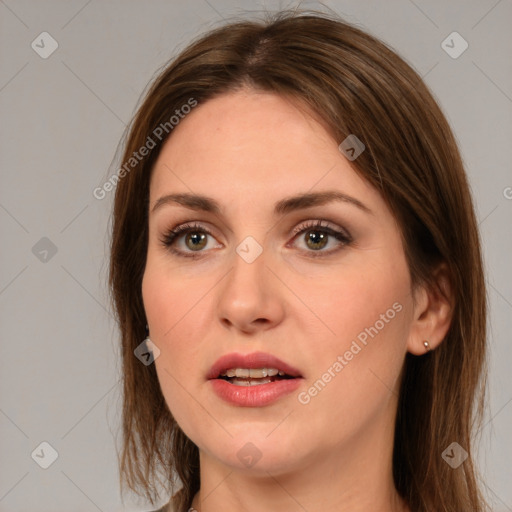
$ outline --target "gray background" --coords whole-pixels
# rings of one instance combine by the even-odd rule
[[[113,193],[100,201],[91,194],[115,168],[110,168],[122,132],[133,114],[141,93],[158,68],[195,36],[242,10],[261,11],[265,3],[224,0],[161,1],[70,1],[0,0],[0,160],[1,164],[0,225],[2,244],[0,272],[1,341],[0,381],[0,511],[99,511],[148,510],[152,507],[129,499],[123,507],[119,496],[115,441],[118,432],[120,387],[119,383],[118,338],[107,298],[108,219]],[[441,105],[459,141],[474,194],[484,247],[491,309],[490,346],[490,401],[478,457],[495,511],[512,511],[511,465],[512,385],[510,381],[512,296],[510,255],[512,251],[510,224],[512,204],[511,146],[512,78],[511,40],[512,4],[511,0],[457,1],[346,1],[325,4],[394,47],[425,79]],[[455,60],[444,51],[440,43],[455,30],[470,44],[467,50]],[[58,459],[45,471],[30,455],[45,440],[58,452]],[[30,46],[46,30],[60,45],[49,58],[43,59]],[[298,5],[266,1],[269,10]],[[317,3],[303,2],[302,7],[319,7]]]

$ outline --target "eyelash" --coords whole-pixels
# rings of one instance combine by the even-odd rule
[[[292,233],[294,239],[304,232],[311,231],[318,231],[329,235],[335,238],[341,243],[341,247],[326,251],[321,250],[315,251],[306,251],[309,257],[323,257],[335,253],[344,246],[348,245],[352,242],[352,238],[348,232],[334,229],[322,223],[327,221],[320,219],[315,221],[309,221],[295,228]],[[172,253],[181,256],[194,259],[199,258],[203,256],[204,251],[198,251],[196,254],[191,251],[184,252],[176,249],[173,246],[174,242],[182,235],[191,232],[198,232],[213,236],[213,234],[206,228],[196,223],[186,223],[168,231],[160,241],[164,247]]]

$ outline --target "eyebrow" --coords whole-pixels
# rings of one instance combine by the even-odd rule
[[[280,200],[274,205],[274,216],[283,215],[298,210],[321,205],[335,201],[342,202],[353,205],[368,214],[374,215],[373,211],[357,199],[341,192],[333,190],[311,193],[304,193]],[[164,205],[174,204],[181,205],[192,210],[209,212],[218,215],[222,215],[222,209],[219,203],[215,199],[202,195],[187,193],[181,193],[177,194],[170,194],[160,197],[155,203],[151,211],[153,213]]]

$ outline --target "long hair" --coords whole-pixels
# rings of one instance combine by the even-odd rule
[[[453,316],[449,331],[439,347],[420,358],[407,353],[402,371],[392,460],[394,481],[398,492],[415,512],[487,511],[473,457],[474,436],[483,418],[486,386],[486,330],[487,304],[479,235],[468,182],[454,135],[440,108],[419,75],[386,44],[334,15],[305,11],[292,13],[285,11],[257,21],[233,21],[213,30],[195,41],[163,68],[148,88],[130,126],[124,147],[123,163],[131,162],[114,177],[117,184],[113,210],[109,283],[121,336],[123,383],[122,451],[119,458],[122,483],[154,504],[159,497],[155,482],[161,482],[178,512],[186,512],[200,485],[198,449],[179,427],[165,403],[153,365],[145,366],[134,357],[134,349],[144,340],[146,323],[141,288],[147,253],[149,185],[152,169],[163,144],[172,134],[171,115],[185,105],[202,104],[215,96],[244,88],[275,93],[305,106],[340,143],[352,133],[365,143],[366,149],[351,165],[355,171],[379,191],[399,224],[413,286],[434,287],[433,271],[442,261],[447,265],[454,297]],[[441,455],[455,441],[469,454],[460,467],[452,468]],[[133,157],[150,139],[154,145],[146,156],[135,161]]]

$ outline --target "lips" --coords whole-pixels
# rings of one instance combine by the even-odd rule
[[[213,365],[207,375],[208,380],[219,378],[220,374],[229,369],[236,368],[254,369],[261,368],[275,368],[291,377],[302,377],[300,371],[276,357],[270,354],[262,352],[255,352],[250,354],[230,353],[219,358]]]

